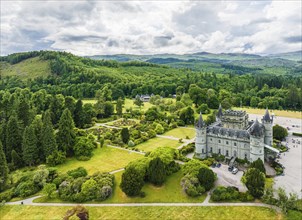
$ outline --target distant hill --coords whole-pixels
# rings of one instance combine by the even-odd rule
[[[284,53],[274,54],[268,55],[268,57],[273,58],[278,58],[285,59],[289,60],[298,61],[302,62],[302,50],[300,51],[299,51]]]

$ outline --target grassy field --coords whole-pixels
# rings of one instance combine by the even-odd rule
[[[277,110],[270,110],[270,114],[274,113],[276,117],[277,116],[283,117],[296,118],[302,118],[302,112],[295,111]],[[264,115],[265,111],[265,109],[247,108],[248,107],[240,108],[235,107],[232,109],[238,110],[242,110],[240,109],[247,111],[247,113],[251,114],[255,114]]]
[[[173,136],[173,137],[185,139],[188,135],[189,139],[192,139],[195,135],[196,133],[194,129],[190,128],[184,128],[178,127],[180,128],[176,128],[169,131],[163,134],[165,136]]]
[[[138,158],[142,157],[144,156],[136,153],[130,153],[124,150],[108,147],[104,146],[106,147],[101,148],[97,148],[93,153],[94,154],[92,158],[90,160],[86,161],[79,161],[74,158],[68,159],[67,160],[64,164],[60,165],[57,166],[59,172],[66,172],[69,170],[74,169],[81,166],[87,169],[88,173],[91,174],[97,171],[103,172],[107,172],[119,169],[125,167],[129,162]]]
[[[34,57],[36,58],[27,59],[19,63],[12,65],[6,62],[0,62],[0,68],[1,76],[18,76],[21,80],[32,79],[38,77],[44,77],[48,75],[50,75],[51,71],[50,67],[49,62],[42,60],[41,61],[38,57]]]
[[[140,110],[145,111],[152,107],[153,106],[152,104],[148,102],[144,102],[144,105],[140,108],[136,105],[134,105],[134,100],[132,99],[125,99],[125,103],[123,111],[126,112],[126,109],[128,109],[132,108],[134,110]]]
[[[218,219],[229,220],[248,220],[252,219],[257,220],[280,220],[284,219],[284,216],[270,209],[261,207],[86,207],[89,212],[89,216],[91,220],[98,219],[158,219],[209,219],[214,220]],[[61,220],[67,211],[73,207],[59,207],[25,206],[5,206],[0,208],[1,218],[3,220],[19,220],[23,219],[30,220]],[[69,220],[79,219],[74,217]]]
[[[138,148],[138,149],[146,152],[151,151],[159,147],[167,147],[176,148],[182,144],[178,142],[179,141],[169,139],[156,137],[156,138],[149,139],[149,140],[134,147]]]

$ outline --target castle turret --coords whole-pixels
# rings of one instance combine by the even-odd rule
[[[250,162],[252,162],[258,159],[259,157],[264,163],[264,135],[265,131],[264,130],[264,126],[259,123],[257,118],[256,120],[250,129]]]
[[[201,112],[199,118],[199,119],[195,125],[196,133],[195,149],[196,157],[201,158],[203,159],[207,157],[207,153],[206,136],[206,125],[204,121],[203,120]]]
[[[222,107],[220,103],[219,107],[216,117],[217,122],[219,120],[221,120],[222,115],[223,117]]]
[[[266,109],[266,111],[262,119],[262,123],[264,126],[265,127],[264,142],[267,145],[272,146],[273,142],[273,119],[274,118],[270,117],[268,109]]]

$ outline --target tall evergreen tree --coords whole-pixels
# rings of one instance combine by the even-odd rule
[[[84,124],[84,119],[83,104],[82,100],[79,99],[76,103],[74,113],[74,118],[75,126],[79,128],[83,128]]]
[[[50,105],[50,110],[52,114],[51,115],[52,119],[52,123],[55,125],[57,124],[61,116],[64,109],[64,98],[62,94],[57,94],[52,97],[52,101]]]
[[[34,127],[32,125],[25,128],[23,136],[23,146],[22,144],[23,150],[23,159],[26,164],[30,166],[33,165],[38,158],[39,157],[38,153],[37,143],[37,139],[35,133]]]
[[[116,105],[116,109],[117,115],[122,116],[123,101],[120,97],[117,101]]]
[[[51,114],[49,110],[48,110],[44,113],[43,118],[43,122],[42,137],[41,142],[43,151],[44,159],[45,159],[50,155],[56,150],[57,150],[57,145],[54,132],[53,127],[51,120]]]
[[[125,128],[122,128],[121,132],[121,136],[123,143],[127,144],[130,138],[130,135],[129,130],[126,126]]]
[[[166,178],[166,174],[165,165],[162,160],[158,157],[157,157],[150,161],[149,166],[147,172],[147,176],[149,181],[154,184],[159,186],[163,184]]]
[[[39,159],[41,161],[45,161],[44,149],[43,148],[42,143],[43,139],[42,136],[43,128],[43,124],[42,120],[40,116],[36,116],[34,120],[32,121],[31,125],[33,126],[37,140],[37,144]]]
[[[21,157],[19,155],[15,150],[12,150],[11,156],[12,160],[12,162],[15,168],[18,169],[16,168],[21,168],[23,165],[23,161]]]
[[[74,124],[70,111],[67,109],[66,108],[63,112],[59,122],[59,128],[57,134],[57,141],[59,149],[60,150],[67,153],[69,156],[73,154],[73,150],[72,149],[75,142],[76,135],[74,129]]]
[[[72,117],[74,115],[75,107],[76,107],[75,104],[75,99],[71,96],[67,96],[66,95],[65,100],[64,108],[68,108],[71,113]]]
[[[32,118],[32,114],[28,100],[27,100],[23,98],[20,102],[18,106],[18,119],[23,122],[24,127],[28,126],[31,122]]]
[[[4,188],[8,178],[9,169],[8,168],[6,159],[3,149],[2,143],[0,140],[0,190],[1,192]]]
[[[11,160],[11,154],[12,150],[14,150],[19,154],[23,153],[22,152],[22,131],[18,122],[17,118],[15,114],[12,114],[7,124],[6,131],[6,151],[5,153],[7,157],[7,161],[10,162]]]

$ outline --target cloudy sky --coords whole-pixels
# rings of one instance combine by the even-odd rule
[[[186,1],[97,1],[83,0],[73,1],[69,0],[61,1],[13,1],[1,0],[1,55],[22,51],[41,50],[63,50],[79,55],[112,54],[142,54],[175,53],[179,54],[204,51],[216,53],[225,52],[232,52],[266,54],[301,50],[302,41],[301,12],[302,8],[301,1]]]

